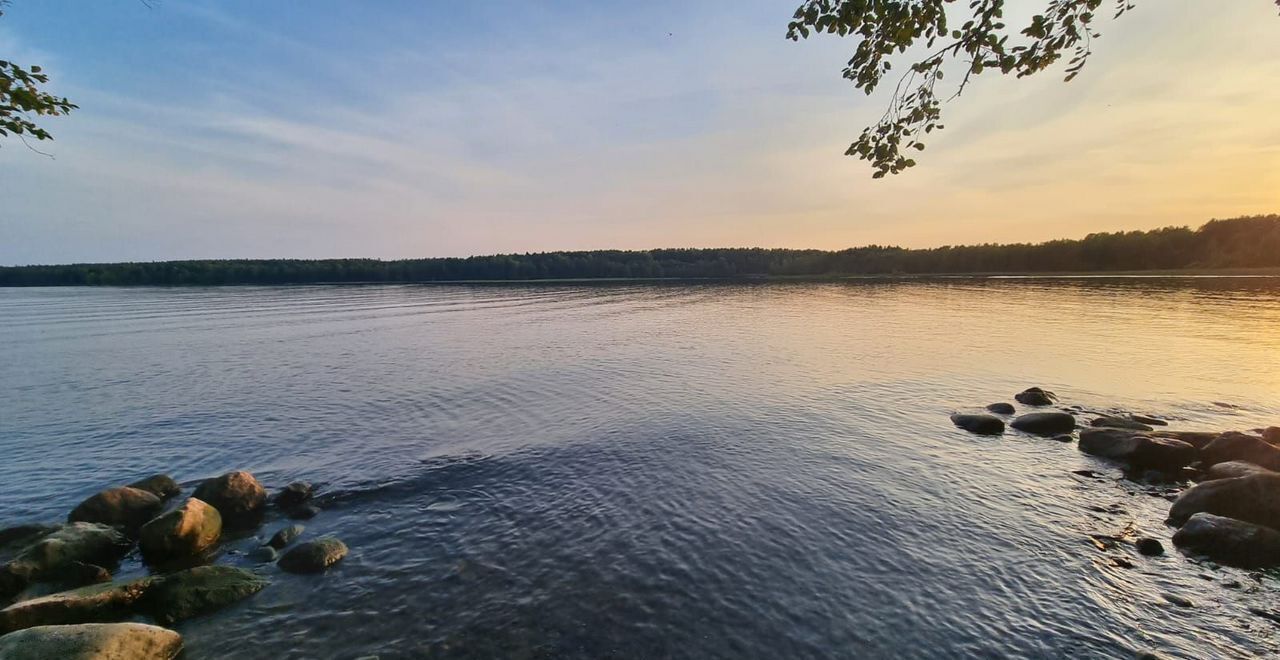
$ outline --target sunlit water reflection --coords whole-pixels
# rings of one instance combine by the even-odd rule
[[[1248,605],[1277,606],[1273,578],[1195,564],[1175,553],[1151,560],[1127,551],[1134,568],[1116,568],[1086,538],[1133,524],[1168,543],[1167,501],[1140,492],[1112,467],[1065,445],[1012,433],[991,440],[953,429],[947,414],[1009,398],[1028,384],[1057,390],[1068,403],[1170,416],[1178,429],[1243,429],[1280,422],[1280,279],[1245,279],[1083,279],[876,281],[817,283],[0,290],[0,524],[57,519],[95,490],[163,470],[187,483],[237,467],[252,470],[270,487],[305,478],[321,485],[326,511],[308,524],[308,534],[336,533],[353,551],[325,576],[291,576],[260,566],[274,584],[246,603],[181,625],[190,658],[516,657],[539,658],[1127,657],[1146,649],[1171,657],[1250,656],[1280,649],[1274,624],[1248,613]],[[230,547],[222,561],[247,566],[248,540]],[[1169,604],[1164,592],[1193,599],[1192,609]],[[1108,478],[1093,482],[1070,472],[1097,469]],[[144,570],[130,559],[125,575]]]

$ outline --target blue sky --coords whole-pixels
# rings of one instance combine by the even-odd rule
[[[51,160],[10,141],[0,145],[0,264],[214,257],[430,256],[565,249],[751,245],[832,248],[869,243],[914,245],[1044,239],[1093,231],[1204,222],[1209,217],[1280,211],[1280,19],[1270,1],[1239,0],[1205,15],[1203,0],[1150,1],[1105,31],[1087,74],[1064,86],[1057,71],[1022,82],[984,78],[948,109],[948,130],[930,144],[918,168],[893,180],[871,181],[864,163],[840,155],[851,139],[884,109],[884,96],[863,97],[838,75],[854,43],[829,37],[796,44],[782,38],[794,3],[782,1],[613,3],[261,2],[16,0],[0,20],[0,53],[19,62],[43,64],[53,77],[51,88],[72,98],[82,109],[48,123],[57,140],[37,145]]]

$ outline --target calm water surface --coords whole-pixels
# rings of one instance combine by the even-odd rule
[[[1168,542],[1167,501],[1143,493],[1111,466],[1064,444],[1015,434],[983,439],[954,429],[947,414],[1006,399],[1030,384],[1057,390],[1066,403],[1168,416],[1181,429],[1243,429],[1280,422],[1280,279],[879,280],[847,283],[76,289],[0,289],[0,524],[61,519],[83,496],[161,470],[188,484],[233,469],[249,469],[272,488],[300,478],[319,484],[325,511],[308,524],[308,535],[338,534],[353,551],[325,576],[292,576],[263,565],[274,584],[240,606],[180,625],[190,658],[584,658],[1130,657],[1142,649],[1185,658],[1263,656],[1280,650],[1280,629],[1246,609],[1280,606],[1275,578],[1195,564],[1175,553],[1151,560],[1131,554],[1134,569],[1116,568],[1086,538],[1134,526]],[[247,539],[230,545],[221,561],[249,567]],[[1193,599],[1193,609],[1168,604],[1164,592]],[[1091,482],[1070,472],[1097,469],[1108,478]],[[144,571],[130,558],[121,573]],[[1092,512],[1115,503],[1123,513]]]

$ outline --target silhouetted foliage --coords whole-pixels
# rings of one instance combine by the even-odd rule
[[[384,261],[371,259],[282,260],[213,260],[0,267],[0,286],[119,285],[201,285],[631,278],[727,278],[773,276],[810,276],[981,273],[1091,272],[1217,268],[1280,267],[1280,214],[1212,221],[1197,230],[1175,227],[1144,231],[1091,234],[1080,240],[1059,240],[1036,244],[950,246],[928,249],[871,246],[835,251],[749,248],[566,252]]]
[[[39,86],[48,83],[48,77],[39,66],[33,65],[26,68],[7,60],[0,60],[0,137],[16,136],[20,139],[31,137],[37,140],[48,140],[53,138],[48,131],[34,122],[33,116],[54,116],[67,114],[77,107],[64,97],[57,97],[41,90]],[[7,0],[0,0],[0,15],[2,17]]]
[[[1006,0],[969,0],[963,23],[956,26],[946,10],[957,0],[804,0],[788,25],[787,38],[797,41],[818,32],[858,38],[857,46],[842,75],[870,95],[893,67],[890,58],[918,45],[927,50],[898,80],[886,112],[876,124],[865,129],[845,153],[867,160],[873,166],[875,178],[898,173],[916,164],[910,155],[925,148],[921,136],[941,128],[941,98],[935,90],[949,61],[956,61],[960,78],[949,98],[959,96],[973,77],[992,70],[1021,77],[1032,75],[1069,56],[1064,78],[1069,82],[1081,71],[1089,57],[1093,40],[1100,36],[1096,26],[1103,4],[1109,5],[1112,18],[1118,18],[1134,7],[1129,0],[1047,0],[1042,12],[1034,16],[1027,25],[1016,32],[1003,22]]]

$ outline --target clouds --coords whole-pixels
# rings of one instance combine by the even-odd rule
[[[948,131],[931,143],[920,166],[903,177],[873,182],[860,162],[839,155],[850,139],[882,109],[883,98],[862,99],[838,75],[850,43],[832,39],[795,45],[780,38],[788,12],[772,3],[569,8],[490,3],[455,14],[419,4],[354,11],[344,3],[272,6],[199,4],[171,1],[142,16],[108,17],[65,48],[54,37],[81,5],[41,5],[6,25],[65,67],[55,82],[84,109],[55,124],[54,162],[6,145],[0,151],[0,194],[11,202],[0,221],[0,263],[200,257],[353,256],[403,257],[573,248],[738,245],[835,247],[872,242],[915,245],[1083,234],[1096,229],[1151,226],[1279,208],[1280,132],[1268,109],[1280,106],[1275,85],[1280,25],[1269,6],[1217,8],[1209,31],[1188,0],[1148,7],[1110,28],[1087,74],[1064,87],[1051,74],[1020,82],[984,79],[949,109]]]

